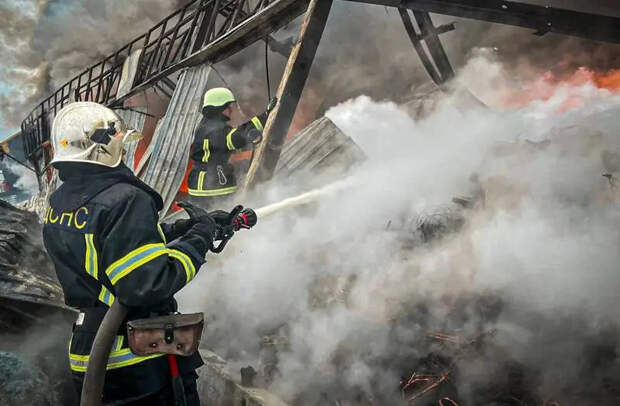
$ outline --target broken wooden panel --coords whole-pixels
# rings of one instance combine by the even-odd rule
[[[359,146],[348,136],[341,131],[328,117],[322,117],[312,123],[299,133],[287,141],[284,147],[276,169],[276,177],[284,178],[303,173],[328,172],[332,174],[343,174],[352,166],[364,160],[366,156]]]
[[[211,68],[207,65],[203,65],[184,70],[180,77],[169,105],[166,114],[157,129],[151,142],[152,150],[149,162],[143,180],[161,194],[164,201],[164,207],[161,214],[166,213],[172,204],[178,192],[183,180],[189,158],[189,152],[195,130],[200,121],[202,100]]]

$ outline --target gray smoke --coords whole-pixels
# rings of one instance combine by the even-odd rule
[[[292,134],[334,105],[363,94],[378,100],[406,101],[414,90],[431,82],[411,44],[396,9],[347,1],[339,1],[334,4],[295,119]],[[457,71],[471,58],[470,51],[477,47],[494,48],[495,57],[502,61],[508,74],[531,78],[549,70],[559,76],[570,75],[578,68],[584,66],[601,73],[616,68],[620,63],[620,46],[553,34],[534,36],[532,30],[446,16],[432,15],[435,26],[455,22],[456,30],[440,36],[452,65]],[[267,98],[264,55],[264,43],[259,42],[217,65],[227,83],[238,95],[246,114],[252,114],[263,109]],[[593,13],[619,15],[613,0],[581,1],[543,0],[533,3]],[[274,95],[286,61],[281,55],[270,52],[271,90]],[[291,38],[297,38],[301,17],[273,36],[283,42]],[[216,79],[209,83],[214,86],[222,84],[222,80]]]
[[[259,367],[277,363],[278,372],[269,388],[294,404],[322,404],[359,401],[353,404],[396,404],[399,378],[417,370],[423,373],[434,347],[428,343],[427,334],[435,331],[458,336],[466,340],[496,328],[496,334],[478,355],[449,363],[459,371],[454,389],[465,404],[500,404],[488,394],[516,391],[525,404],[540,404],[539,399],[556,399],[562,404],[613,404],[618,368],[618,314],[620,279],[617,274],[620,217],[618,192],[602,174],[610,171],[608,157],[620,154],[617,119],[620,97],[589,84],[570,89],[585,101],[583,106],[559,115],[557,108],[569,94],[560,91],[548,101],[538,101],[521,110],[463,110],[447,95],[436,112],[417,123],[395,103],[374,101],[365,95],[330,109],[327,115],[365,150],[370,160],[352,175],[361,186],[325,199],[308,210],[269,218],[250,232],[236,236],[225,256],[211,259],[181,298],[185,309],[205,311],[210,320],[204,341],[231,362],[231,369],[250,364]],[[442,238],[425,243],[407,240],[409,220],[448,211],[459,212],[465,223]],[[477,56],[460,76],[482,78],[474,85],[492,87],[511,75],[496,61],[481,62]],[[470,195],[477,189],[484,190],[484,205],[463,211],[449,203],[455,195]],[[276,357],[262,343],[265,336],[279,349]],[[387,222],[397,225],[386,231]],[[326,185],[336,179],[321,179]]]
[[[34,192],[38,189],[38,185],[36,175],[30,170],[21,165],[11,162],[7,162],[6,166],[13,175],[17,177],[16,181],[14,182],[13,186],[24,191]]]
[[[139,0],[130,2],[118,0],[103,1],[89,0],[84,1],[66,0],[11,0],[0,3],[0,41],[3,51],[3,56],[0,62],[0,75],[8,87],[7,92],[0,92],[0,125],[7,128],[16,127],[31,109],[54,90],[90,65],[99,61],[147,30],[179,6],[182,0]]]
[[[53,0],[11,0],[0,4],[0,38],[4,51],[0,71],[10,90],[0,93],[0,108],[4,127],[16,127],[30,109],[58,86],[91,64],[97,62],[149,28],[181,4],[184,0],[95,1]],[[296,130],[330,106],[361,94],[367,94],[376,99],[401,100],[413,88],[429,80],[411,46],[396,10],[377,6],[342,1],[334,3],[333,10],[298,113]],[[604,71],[618,65],[620,52],[617,46],[553,35],[534,37],[528,30],[434,15],[436,25],[456,21],[457,31],[442,36],[450,59],[457,68],[464,64],[474,46],[496,47],[508,67],[524,69],[522,65],[533,66],[536,73],[546,70],[572,71],[581,65]],[[260,42],[218,65],[228,84],[238,93],[247,115],[262,110],[266,101],[266,82],[264,72],[264,45]],[[614,14],[613,0],[598,0],[587,4],[555,0],[543,2],[552,6],[573,8],[589,12]],[[270,53],[272,93],[276,90],[285,62],[281,55]],[[274,36],[280,41],[296,38],[301,17]],[[216,85],[222,81],[212,81]]]

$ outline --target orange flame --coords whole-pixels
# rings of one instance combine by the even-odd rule
[[[510,91],[503,95],[502,100],[502,105],[507,108],[521,108],[527,106],[536,101],[548,101],[557,94],[561,90],[565,90],[564,98],[560,106],[555,112],[562,113],[582,106],[584,102],[583,98],[577,91],[570,91],[573,89],[590,84],[599,89],[605,89],[612,93],[620,92],[620,70],[613,70],[606,72],[597,72],[587,68],[581,67],[571,74],[559,76],[551,72],[546,72],[534,80],[528,83],[519,91]]]
[[[594,81],[599,88],[604,88],[615,92],[620,91],[620,70],[613,70],[605,74],[601,75],[597,74],[594,74]]]

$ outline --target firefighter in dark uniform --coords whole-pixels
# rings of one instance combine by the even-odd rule
[[[254,117],[248,122],[236,128],[232,128],[229,124],[233,106],[236,100],[231,91],[225,88],[214,88],[207,91],[204,96],[202,113],[203,117],[196,131],[189,156],[193,162],[193,167],[188,179],[190,201],[204,208],[213,207],[215,202],[219,206],[236,192],[237,184],[233,166],[229,162],[230,155],[235,151],[261,141],[263,129],[269,113],[276,105],[277,99],[272,99],[264,113]]]
[[[66,304],[80,310],[69,346],[69,361],[77,389],[80,393],[94,337],[108,308],[117,300],[129,309],[127,320],[166,315],[178,310],[173,295],[194,279],[213,243],[218,224],[209,214],[198,219],[181,220],[169,225],[158,223],[158,212],[163,206],[161,196],[137,178],[121,161],[123,146],[132,133],[112,110],[92,102],[77,102],[64,107],[55,118],[52,129],[53,163],[63,183],[50,197],[50,206],[45,216],[43,231],[44,242],[64,292]],[[123,323],[109,355],[103,398],[104,404],[143,405],[169,405],[173,399],[169,367],[166,355],[136,356],[128,348],[126,330]],[[178,357],[178,364],[185,388],[187,405],[199,405],[195,369],[202,365],[201,356],[196,353],[188,357]]]

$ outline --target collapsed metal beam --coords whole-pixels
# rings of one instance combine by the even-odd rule
[[[440,73],[444,83],[453,78],[455,74],[445,51],[442,45],[439,37],[437,28],[434,25],[428,12],[413,11],[414,17],[415,17],[421,32],[422,37],[426,43],[430,53]]]
[[[551,7],[528,4],[513,1],[493,0],[346,0],[357,2],[404,8],[430,13],[434,13],[495,23],[517,26],[536,30],[535,34],[542,35],[552,33],[579,37],[587,39],[615,43],[620,43],[620,18]]]
[[[427,13],[418,13],[425,14],[428,19],[421,16],[416,15],[417,23],[421,27],[422,35],[416,32],[408,10],[403,8],[398,8],[399,12],[405,28],[414,48],[418,55],[424,67],[435,84],[440,86],[450,79],[454,76],[454,72],[438,37],[439,30],[435,28]],[[431,58],[422,45],[422,40],[426,40],[429,51],[431,51]],[[435,37],[435,41],[429,42],[429,36]],[[425,21],[425,25],[420,25],[420,20]],[[435,62],[433,65],[432,57]]]
[[[22,134],[26,139],[24,146],[25,155],[34,162],[37,158],[32,155],[49,137],[45,121],[53,118],[57,111],[73,99],[91,101],[111,106],[119,106],[128,98],[156,85],[164,78],[186,67],[199,65],[203,63],[215,63],[228,57],[257,41],[264,40],[266,36],[282,27],[304,12],[310,0],[252,0],[252,10],[249,9],[250,0],[191,0],[181,9],[174,12],[141,36],[98,63],[88,68],[65,84],[36,107],[22,123]],[[129,89],[119,93],[124,60],[139,48],[141,52],[136,74]],[[39,163],[45,167],[47,161]],[[244,6],[248,8],[248,12],[243,10]]]
[[[112,101],[111,104],[118,104],[125,99],[150,87],[161,78],[169,75],[185,67],[194,66],[207,62],[211,64],[223,60],[255,42],[261,40],[268,34],[277,30],[288,23],[301,14],[307,8],[308,0],[278,0],[273,3],[235,28],[211,42],[200,50],[177,63],[162,70],[134,88],[127,96],[122,99]]]
[[[173,98],[172,97],[172,94],[170,93],[160,85],[160,82],[154,84],[155,88],[159,90],[161,92],[169,99]]]

